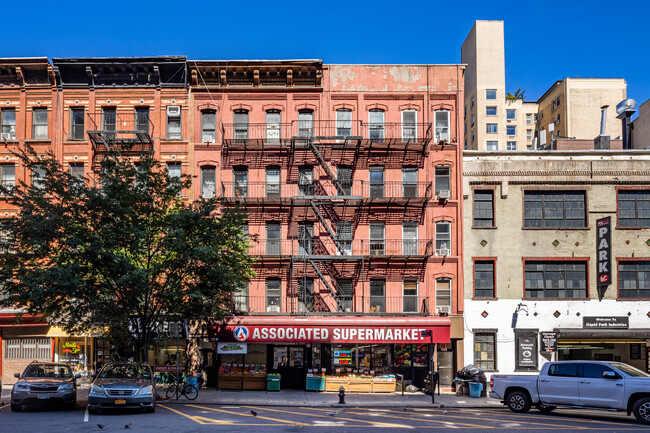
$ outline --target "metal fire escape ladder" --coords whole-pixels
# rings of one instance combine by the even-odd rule
[[[314,260],[308,259],[311,265],[330,293],[336,302],[337,306],[337,311],[342,311],[343,307],[338,296],[338,294],[330,285]]]
[[[307,140],[308,145],[316,157],[319,163],[333,183],[336,188],[338,194],[342,196],[346,195],[341,185],[332,172],[324,159],[320,153],[313,140]]]
[[[338,251],[342,255],[344,255],[343,249],[340,244],[338,239],[321,213],[314,201],[310,199],[310,205],[321,223],[325,228],[329,235],[333,241]]]

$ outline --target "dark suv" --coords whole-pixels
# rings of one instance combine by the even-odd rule
[[[18,381],[13,387],[11,395],[11,411],[20,411],[23,405],[38,404],[63,404],[66,409],[74,409],[76,405],[77,390],[76,379],[80,375],[74,375],[70,366],[63,363],[31,362],[26,368],[22,374],[14,374]]]

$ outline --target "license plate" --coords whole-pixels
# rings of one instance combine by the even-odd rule
[[[124,399],[116,399],[114,403],[117,404],[126,404],[126,400]]]
[[[44,394],[40,393],[42,394],[38,394],[38,399],[49,399],[49,395],[48,394]]]

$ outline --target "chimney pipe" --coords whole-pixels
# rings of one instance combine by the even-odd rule
[[[608,105],[605,105],[601,107],[601,120],[600,135],[605,135],[606,127],[606,118]]]

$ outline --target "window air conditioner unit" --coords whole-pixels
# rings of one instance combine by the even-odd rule
[[[437,314],[449,314],[450,310],[450,307],[448,306],[437,306],[436,309]]]
[[[449,256],[450,254],[450,250],[448,249],[441,249],[440,248],[438,256]]]
[[[214,137],[213,137],[210,135],[203,135],[202,138],[202,142],[205,143],[214,143],[215,141]]]
[[[450,197],[450,191],[448,190],[440,190],[438,193],[438,199],[442,200],[443,199],[448,200]]]
[[[0,135],[0,139],[6,141],[11,139],[11,134],[9,133],[1,133]]]
[[[181,107],[179,106],[167,106],[167,115],[171,117],[176,117],[180,116],[181,112]]]

